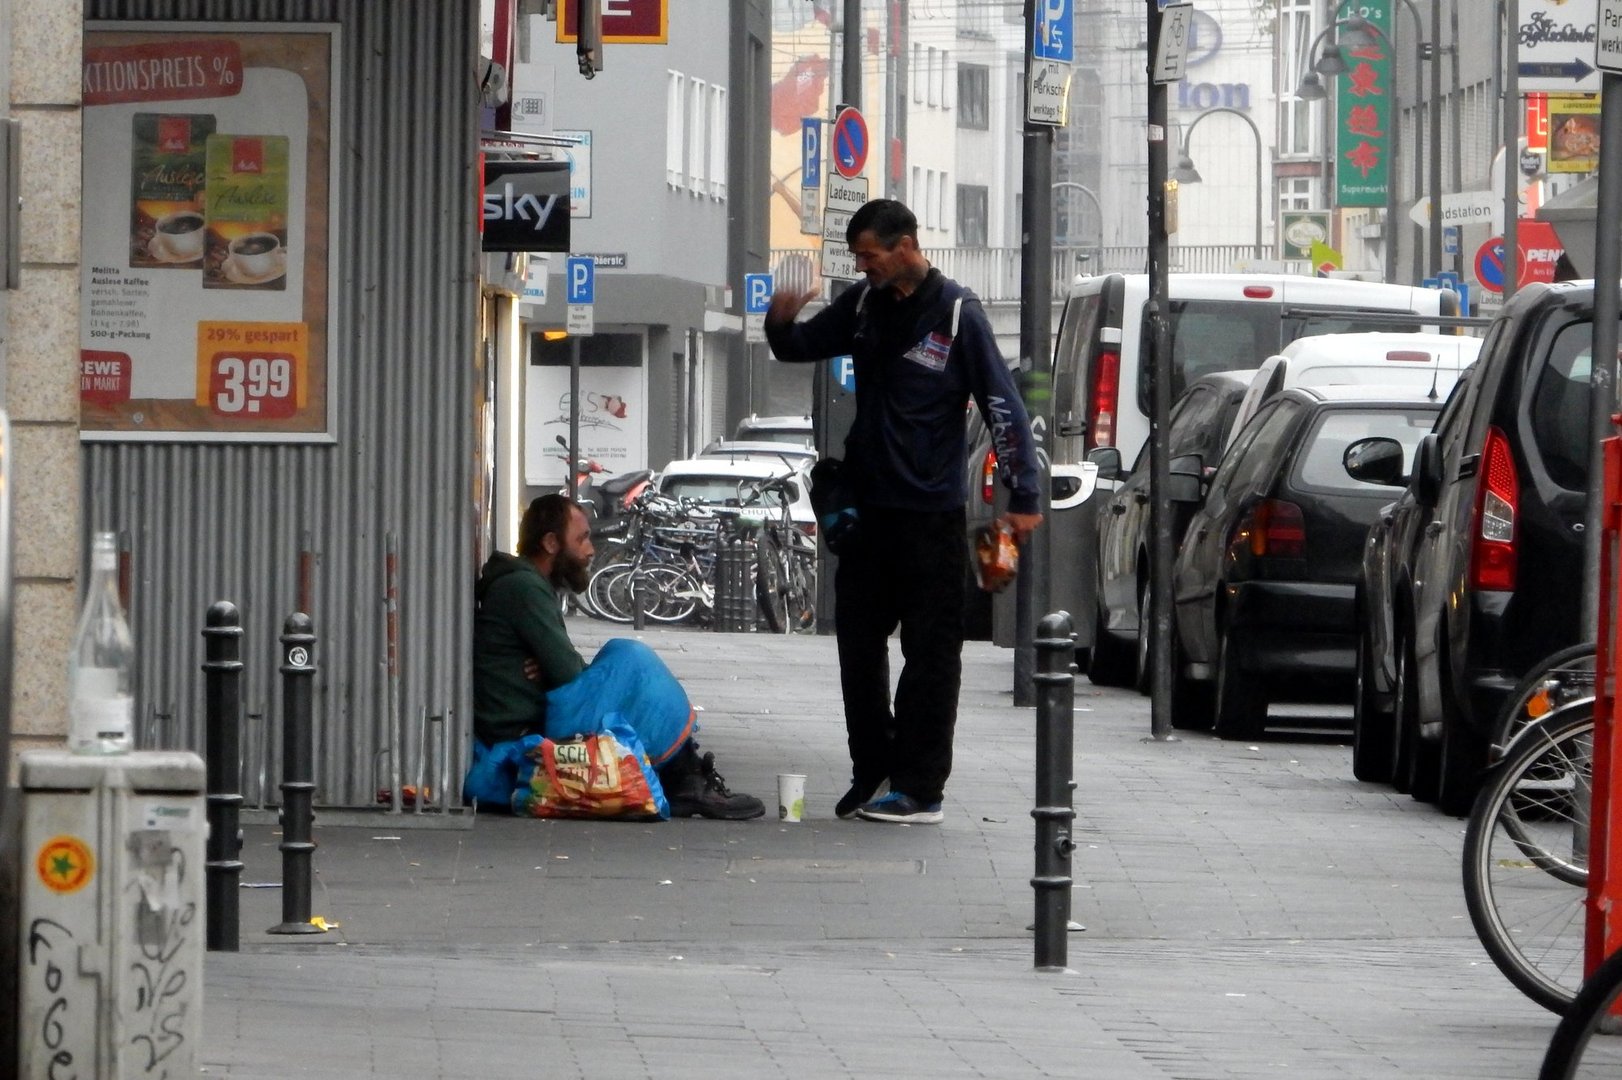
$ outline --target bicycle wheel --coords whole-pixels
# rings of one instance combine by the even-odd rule
[[[790,630],[797,631],[814,630],[816,619],[816,579],[815,554],[796,549],[789,561],[790,575],[786,593],[786,611]]]
[[[627,623],[632,621],[629,590],[629,576],[633,568],[630,563],[617,563],[604,567],[592,576],[588,584],[587,595],[590,606],[589,611],[597,617],[616,623]]]
[[[1470,816],[1463,851],[1463,885],[1471,921],[1490,958],[1518,989],[1551,1011],[1562,1013],[1575,996],[1582,972],[1590,773],[1593,723],[1591,702],[1576,702],[1563,706],[1526,730],[1511,750],[1489,773]]]
[[[756,596],[764,621],[772,633],[787,633],[790,629],[787,600],[785,591],[786,575],[784,571],[780,542],[774,533],[767,532],[762,535],[757,543],[756,574]]]
[[[633,580],[632,587],[641,590],[645,617],[657,622],[674,623],[690,618],[697,608],[702,594],[702,587],[688,570],[676,566],[659,564],[645,567],[638,580]]]
[[[1606,1019],[1622,996],[1622,949],[1609,956],[1583,985],[1553,1034],[1537,1080],[1579,1080],[1593,1078],[1622,1076],[1622,1038],[1616,1037],[1614,1023],[1605,1025],[1612,1032],[1595,1039]]]
[[[1562,649],[1544,659],[1516,685],[1497,718],[1493,730],[1492,744],[1500,755],[1511,745],[1515,737],[1528,725],[1561,704],[1576,697],[1593,696],[1596,646],[1590,642]]]

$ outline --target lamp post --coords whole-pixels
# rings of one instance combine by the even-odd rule
[[[1259,128],[1249,116],[1234,108],[1220,106],[1208,109],[1196,116],[1183,131],[1178,164],[1171,177],[1180,184],[1197,183],[1203,181],[1195,166],[1190,154],[1190,144],[1193,131],[1201,121],[1214,114],[1225,113],[1237,116],[1249,126],[1255,138],[1255,171],[1256,175],[1254,249],[1256,258],[1260,259],[1263,253],[1264,205],[1263,145]]]
[[[1094,207],[1097,220],[1097,239],[1095,252],[1101,266],[1102,263],[1102,251],[1104,244],[1104,226],[1102,206],[1097,194],[1081,183],[1072,181],[1056,181],[1051,184],[1051,191],[1057,192],[1063,189],[1079,191],[1089,199]]]

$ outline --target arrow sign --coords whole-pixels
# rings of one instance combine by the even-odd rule
[[[1470,224],[1491,224],[1502,212],[1503,196],[1493,191],[1473,191],[1443,194],[1441,205],[1441,222],[1444,226]],[[1415,202],[1409,213],[1409,217],[1415,224],[1429,228],[1431,197],[1425,196]]]
[[[1595,68],[1579,59],[1561,63],[1551,62],[1518,63],[1518,77],[1525,79],[1560,80],[1568,79],[1574,84],[1580,82],[1594,73]]]

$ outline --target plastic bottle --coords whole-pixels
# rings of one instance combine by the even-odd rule
[[[134,655],[131,634],[119,599],[116,540],[113,532],[98,532],[93,537],[90,580],[70,655],[68,677],[70,719],[68,748],[80,754],[123,754],[133,749],[132,727],[133,703],[131,689]]]

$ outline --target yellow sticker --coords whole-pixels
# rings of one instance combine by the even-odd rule
[[[79,838],[72,836],[58,836],[49,840],[40,848],[36,863],[38,876],[46,887],[59,894],[67,894],[77,891],[89,882],[94,873],[95,863],[90,848]]]

